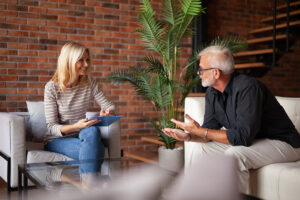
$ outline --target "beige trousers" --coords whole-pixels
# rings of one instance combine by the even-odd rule
[[[274,163],[292,162],[300,159],[300,148],[295,149],[287,143],[278,140],[262,139],[259,140],[255,140],[253,144],[249,147],[241,146],[233,146],[220,143],[216,142],[200,143],[190,144],[193,146],[192,151],[188,154],[189,158],[185,158],[189,161],[186,164],[185,169],[188,169],[193,163],[193,161],[196,161],[200,155],[222,154],[225,153],[225,155],[232,155],[236,157],[238,161],[238,172],[239,180],[240,192],[247,194],[249,194],[249,169],[255,169]]]

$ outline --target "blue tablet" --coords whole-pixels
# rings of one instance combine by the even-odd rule
[[[108,126],[114,122],[120,119],[121,118],[123,117],[121,116],[93,116],[91,117],[87,120],[99,119],[102,121],[93,125],[94,126]]]

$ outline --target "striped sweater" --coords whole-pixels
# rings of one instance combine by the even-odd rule
[[[58,84],[53,81],[49,81],[45,86],[44,99],[46,122],[48,130],[48,138],[62,137],[61,128],[62,125],[73,124],[86,117],[86,113],[90,103],[93,99],[100,105],[101,109],[107,110],[108,109],[115,109],[115,106],[106,98],[95,80],[92,80],[90,86],[86,85],[78,85],[74,87],[68,89],[64,92],[59,88]],[[75,132],[72,134],[68,134],[68,136],[75,135],[79,132]]]

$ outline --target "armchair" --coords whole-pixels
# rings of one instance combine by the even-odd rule
[[[18,183],[18,165],[27,163],[59,161],[64,160],[70,160],[72,159],[61,154],[45,151],[43,150],[44,145],[40,142],[34,142],[30,136],[30,124],[29,122],[30,116],[28,112],[7,112],[9,113],[0,112],[0,133],[1,137],[0,144],[0,177],[7,182],[8,190],[17,187]],[[120,141],[120,122],[118,121],[108,126],[100,128],[102,139],[105,146],[105,157],[114,158],[118,158],[121,156]],[[86,112],[87,117],[93,116],[99,114],[94,112]]]

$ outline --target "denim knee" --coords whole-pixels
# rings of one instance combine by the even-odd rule
[[[91,127],[83,129],[84,130],[80,131],[79,137],[82,142],[82,140],[95,141],[100,141],[101,137],[101,135],[98,127],[92,126]]]

